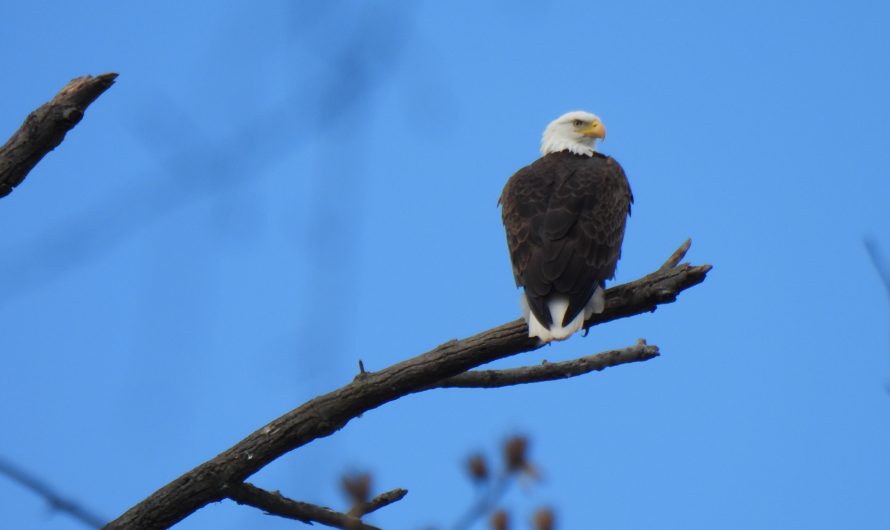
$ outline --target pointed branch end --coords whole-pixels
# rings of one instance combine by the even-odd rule
[[[348,513],[349,516],[360,518],[379,509],[403,499],[407,495],[408,490],[401,488],[397,488],[381,494],[369,501],[353,507]]]
[[[73,105],[82,111],[113,85],[119,74],[113,72],[109,72],[95,76],[87,75],[73,79],[63,87],[50,103]]]
[[[690,248],[692,243],[691,237],[689,238],[678,248],[658,270],[659,272],[671,269],[677,266],[684,257]]]
[[[649,345],[645,338],[640,338],[635,345],[626,349],[628,353],[633,353],[637,356],[637,360],[645,361],[660,356],[660,351],[657,345]]]

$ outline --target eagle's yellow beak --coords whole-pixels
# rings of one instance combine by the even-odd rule
[[[602,122],[598,120],[594,120],[585,128],[578,130],[583,136],[593,138],[598,138],[605,141],[606,135],[606,130]]]

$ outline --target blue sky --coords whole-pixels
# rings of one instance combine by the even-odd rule
[[[610,133],[601,150],[618,158],[628,173],[636,198],[616,281],[629,281],[656,268],[686,237],[694,238],[689,260],[716,266],[705,282],[658,312],[594,328],[589,335],[499,363],[506,366],[565,359],[631,344],[642,336],[662,348],[662,358],[567,381],[490,391],[448,390],[412,396],[364,415],[335,435],[286,456],[253,477],[257,484],[303,500],[344,508],[336,481],[346,470],[369,469],[379,490],[407,487],[408,497],[369,519],[385,528],[447,527],[474,496],[460,463],[474,449],[493,453],[504,437],[519,431],[533,437],[532,456],[545,473],[542,484],[512,492],[505,504],[522,515],[542,503],[555,505],[563,529],[887,528],[890,524],[890,313],[886,296],[862,242],[869,236],[890,254],[890,36],[890,8],[879,2],[672,2],[437,2],[219,3],[214,8],[166,1],[147,8],[113,1],[79,5],[59,1],[9,4],[0,25],[6,83],[0,103],[0,137],[11,135],[26,115],[76,75],[120,72],[119,82],[90,108],[84,120],[0,207],[0,321],[4,322],[0,387],[0,453],[110,518],[292,407],[351,380],[360,357],[371,371],[518,317],[518,306],[496,201],[509,174],[535,159],[545,123],[571,109],[599,113]],[[15,484],[0,477],[0,511],[8,528],[81,528]],[[183,529],[293,528],[293,524],[226,502],[205,508],[179,525]]]

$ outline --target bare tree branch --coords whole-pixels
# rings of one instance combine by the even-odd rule
[[[7,461],[0,459],[0,474],[5,475],[17,483],[41,497],[49,504],[52,509],[69,515],[91,528],[100,528],[105,524],[105,520],[92,512],[75,501],[65,497],[47,484],[31,474]]]
[[[51,100],[29,114],[22,125],[0,149],[0,198],[8,195],[27,175],[42,158],[61,143],[66,133],[80,122],[87,107],[111,86],[117,76],[115,72],[96,76],[86,76],[77,78],[71,81]]]
[[[669,270],[677,266],[687,253],[691,246],[692,241],[690,237],[674,252],[658,270],[659,272]]]
[[[552,363],[545,361],[539,365],[509,369],[468,371],[440,381],[433,386],[437,388],[494,388],[570,378],[622,364],[645,361],[660,355],[658,347],[641,342],[637,344],[623,349],[609,351],[572,360]]]
[[[269,514],[300,521],[308,524],[317,523],[336,528],[351,530],[382,530],[377,527],[365,524],[359,518],[332,510],[328,508],[290,499],[283,496],[278,492],[269,492],[246,482],[229,489],[227,496],[231,499],[240,504],[252,506],[264,511]]]
[[[227,491],[284,454],[317,439],[334,433],[353,419],[381,405],[412,393],[424,391],[440,381],[494,360],[541,348],[539,340],[528,337],[527,326],[522,320],[517,320],[461,340],[451,340],[426,353],[376,372],[366,372],[341,388],[313,399],[273,421],[222,453],[169,483],[107,525],[106,529],[166,529],[209,503],[221,500],[229,495]],[[606,290],[606,310],[585,322],[585,327],[653,310],[661,304],[673,302],[682,291],[703,281],[711,267],[682,264],[667,270],[659,270],[640,279]]]
[[[349,515],[355,517],[359,518],[400,500],[406,496],[408,491],[402,488],[397,488],[378,495],[366,503],[361,504],[354,507],[349,511]]]

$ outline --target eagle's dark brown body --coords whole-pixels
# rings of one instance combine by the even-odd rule
[[[585,307],[597,288],[613,277],[620,256],[626,221],[633,199],[629,184],[622,168],[613,158],[597,153],[590,156],[562,151],[548,154],[515,173],[508,181],[501,195],[502,215],[517,286],[524,287],[529,309],[544,327],[553,324],[547,303],[555,296],[568,297],[569,305],[560,327],[570,323]]]

